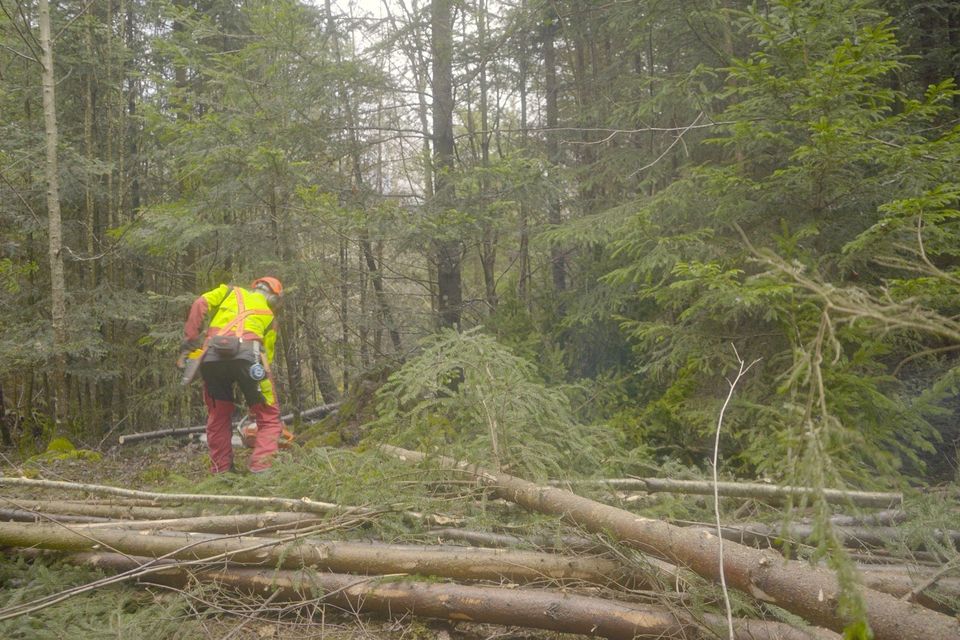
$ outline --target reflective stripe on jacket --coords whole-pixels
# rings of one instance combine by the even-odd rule
[[[223,284],[218,287],[201,295],[206,304],[207,310],[216,309],[216,313],[210,320],[207,335],[219,333],[222,328],[230,324],[238,315],[237,292],[241,296],[244,311],[257,311],[245,317],[240,324],[240,334],[245,340],[257,339],[261,340],[268,363],[273,363],[276,338],[276,332],[273,326],[274,316],[263,293]],[[228,333],[235,332],[232,328]]]

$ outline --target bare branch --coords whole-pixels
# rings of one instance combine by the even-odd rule
[[[720,517],[718,463],[720,437],[722,429],[723,419],[727,408],[732,398],[735,389],[740,380],[759,359],[754,360],[748,366],[740,356],[735,345],[732,345],[738,364],[738,372],[733,381],[728,380],[729,388],[727,396],[720,411],[716,430],[712,464],[713,494],[717,536],[719,538],[718,555],[720,583],[724,599],[729,639],[734,640],[734,626],[732,609],[725,577],[723,555],[723,529]]]

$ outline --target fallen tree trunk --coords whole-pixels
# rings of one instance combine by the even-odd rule
[[[126,444],[151,439],[166,437],[174,437],[205,433],[206,425],[198,425],[190,427],[163,429],[146,432],[120,435],[118,439],[118,444]],[[331,403],[309,409],[300,413],[301,420],[310,420],[323,418],[337,409],[341,403]],[[281,419],[286,425],[294,421],[295,413],[281,415]],[[242,421],[238,420],[233,423],[234,428]]]
[[[808,622],[842,632],[849,622],[839,611],[840,585],[832,572],[795,561],[786,561],[773,551],[761,551],[731,542],[722,543],[718,537],[708,532],[685,529],[593,501],[558,488],[540,486],[507,474],[491,472],[447,458],[433,457],[437,463],[469,474],[499,497],[513,501],[533,511],[561,516],[567,521],[590,531],[612,535],[623,543],[677,565],[686,567],[711,580],[719,581],[719,559],[722,544],[724,573],[727,584],[762,601],[773,603],[804,618]],[[877,640],[954,640],[960,636],[960,621],[866,588],[862,594],[869,624]],[[383,444],[384,452],[412,462],[422,462],[428,458],[422,454]]]
[[[427,531],[429,535],[434,536],[439,540],[458,540],[481,546],[506,547],[522,545],[533,545],[542,549],[555,551],[574,550],[602,553],[607,548],[598,542],[579,537],[564,537],[560,538],[545,536],[522,538],[513,535],[445,528]],[[935,572],[899,566],[882,569],[860,566],[859,573],[865,586],[900,598],[910,593]],[[960,579],[940,577],[934,584],[917,594],[914,601],[928,608],[952,615],[956,610],[943,602],[952,599],[960,601]],[[658,584],[680,589],[680,585],[689,582],[692,574],[682,571],[676,566],[655,558],[645,557],[644,562],[648,564],[648,573]]]
[[[930,572],[912,574],[905,571],[889,571],[861,569],[860,573],[864,586],[901,598],[910,597],[914,601],[928,608],[950,614],[955,614],[959,610],[955,603],[960,603],[960,578],[939,577],[932,580]],[[951,607],[950,602],[954,603]]]
[[[830,517],[830,521],[832,525],[841,526],[892,526],[907,520],[907,515],[902,509],[889,509],[868,514],[856,515],[835,515]]]
[[[850,504],[867,507],[889,508],[902,505],[902,493],[851,491],[836,489],[825,489],[821,490],[805,487],[772,485],[759,483],[733,482],[719,482],[716,487],[721,497],[749,498],[770,502],[783,502],[790,498],[796,498],[821,496],[830,504]],[[624,478],[626,479],[579,480],[575,481],[563,480],[548,481],[549,485],[557,487],[572,486],[605,486],[621,490],[641,490],[649,493],[666,492],[694,495],[714,495],[714,486],[712,482],[658,478]]]
[[[0,477],[0,486],[16,486],[40,489],[55,489],[86,492],[97,495],[109,495],[150,500],[153,504],[172,503],[176,504],[191,503],[246,506],[265,508],[276,508],[292,511],[303,511],[313,513],[332,513],[359,514],[374,511],[358,507],[351,507],[311,500],[305,497],[298,499],[229,495],[183,494],[170,494],[149,492],[102,485],[9,477]]]
[[[98,504],[88,504],[73,501],[41,500],[21,499],[7,499],[8,503],[22,510],[34,511],[46,514],[61,514],[75,516],[85,516],[115,519],[136,519],[148,520],[179,518],[202,515],[196,510],[183,510],[150,506],[137,506]]]
[[[446,527],[428,530],[427,534],[440,540],[452,540],[466,542],[471,545],[485,547],[496,547],[533,546],[539,550],[559,552],[569,551],[584,553],[602,553],[609,550],[609,546],[599,541],[583,537],[569,536],[545,536],[521,537],[511,535]]]
[[[0,521],[25,522],[55,522],[80,524],[91,523],[104,523],[115,524],[116,520],[100,517],[64,514],[46,513],[24,509],[0,509]]]
[[[815,526],[811,524],[795,523],[783,526],[760,523],[747,523],[735,525],[724,525],[721,529],[724,539],[754,546],[768,546],[778,544],[785,539],[794,542],[807,542],[815,537]],[[901,533],[894,527],[842,526],[833,526],[833,532],[843,545],[851,548],[870,549],[882,547],[895,542],[901,537]],[[960,531],[949,531],[933,530],[929,533],[947,544],[960,548]],[[715,531],[701,523],[696,523],[696,529]],[[921,545],[917,550],[924,550]]]
[[[555,554],[482,548],[395,545],[343,542],[307,542],[302,539],[290,540],[166,532],[14,523],[0,523],[0,545],[68,551],[91,551],[103,546],[127,554],[154,557],[169,557],[185,560],[199,560],[228,557],[231,561],[248,564],[264,564],[289,568],[309,567],[331,571],[371,574],[414,574],[445,577],[463,580],[508,580],[513,582],[554,581],[584,581],[599,585],[634,584],[633,576],[627,574],[619,563],[600,558],[559,556]]]
[[[271,531],[279,529],[291,529],[295,530],[324,523],[328,521],[305,513],[287,512],[264,512],[262,513],[191,517],[151,520],[131,520],[125,521],[109,520],[75,525],[73,529],[87,531],[105,528],[122,529],[130,529],[134,528],[147,531],[171,531],[205,533],[227,535],[245,534],[254,531]]]
[[[271,597],[272,601],[317,602],[337,606],[350,615],[360,612],[381,613],[392,617],[410,615],[461,622],[485,623],[543,629],[623,640],[638,638],[681,638],[685,640],[716,638],[715,630],[725,628],[725,619],[715,615],[695,617],[682,611],[672,611],[665,608],[622,603],[591,597],[540,590],[526,590],[403,581],[381,576],[363,578],[353,575],[304,571],[285,571],[231,568],[197,572],[169,566],[142,578],[146,581],[181,588],[194,579],[231,587],[242,592]],[[781,623],[750,620],[734,620],[734,628],[737,640],[840,640],[836,634],[820,629],[800,630]],[[116,554],[96,554],[68,556],[67,561],[118,571],[136,569],[137,559]]]

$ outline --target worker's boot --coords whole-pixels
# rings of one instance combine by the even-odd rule
[[[234,411],[234,403],[226,401],[217,400],[207,397],[208,417],[206,431],[207,440],[211,463],[210,469],[212,473],[219,473],[228,472],[233,467],[232,426],[232,419]]]
[[[283,429],[278,405],[272,405],[261,403],[253,406],[249,409],[256,419],[257,430],[252,454],[249,465],[250,471],[254,473],[262,472],[270,468],[272,461],[272,457],[276,454],[278,447],[278,440]]]

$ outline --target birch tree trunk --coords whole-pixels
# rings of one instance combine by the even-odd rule
[[[66,365],[66,289],[62,248],[62,233],[59,189],[58,138],[55,93],[55,81],[49,0],[40,0],[38,4],[38,21],[42,71],[42,99],[44,118],[46,160],[45,158],[46,197],[48,213],[48,233],[51,288],[51,324],[53,336],[53,410],[58,432],[67,406],[65,369]]]

